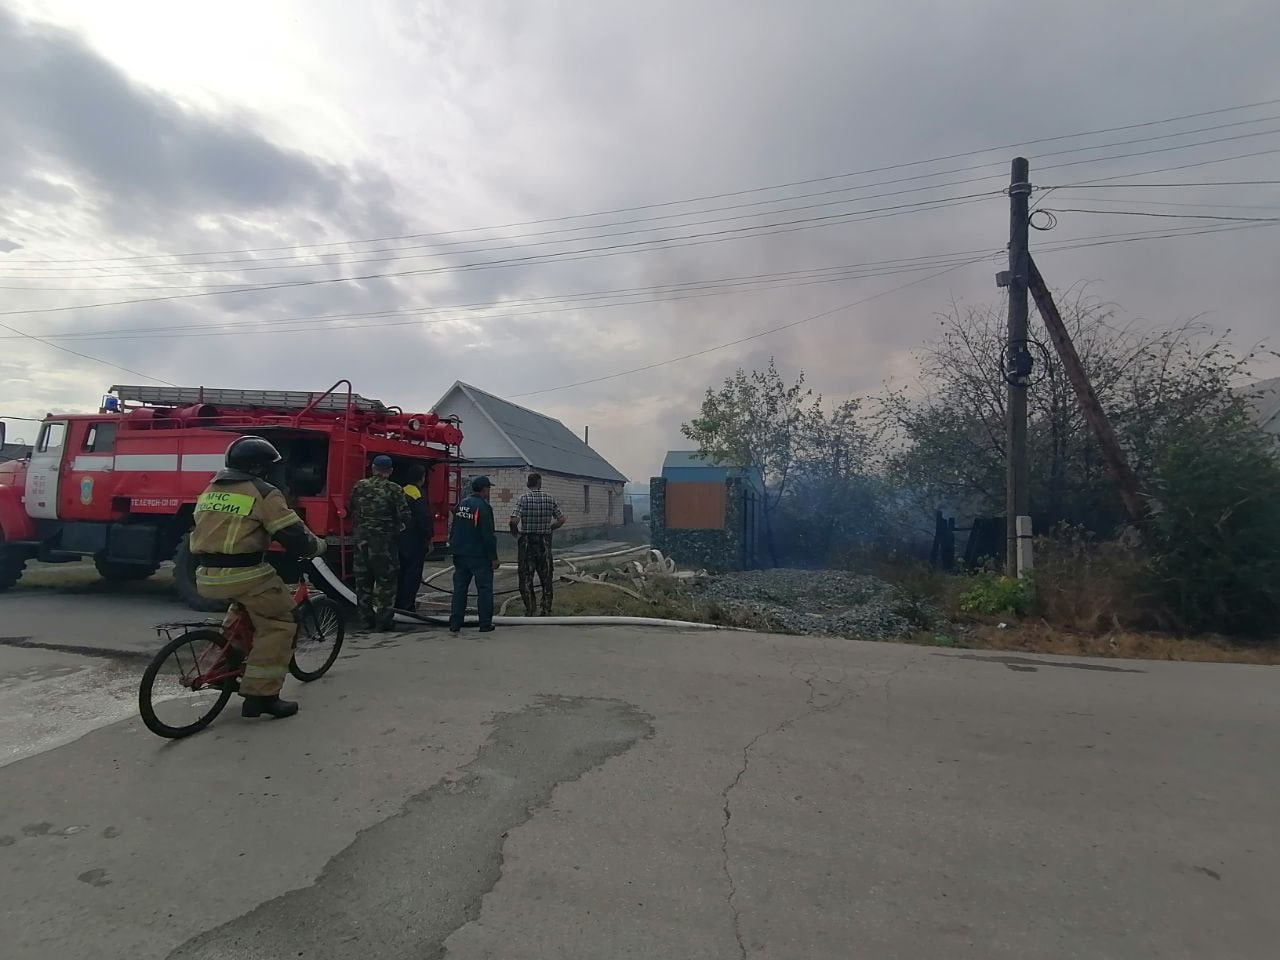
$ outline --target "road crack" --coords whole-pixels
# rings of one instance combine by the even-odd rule
[[[346,847],[333,856],[309,885],[293,889],[187,941],[169,954],[172,960],[344,960],[355,956],[394,960],[410,957],[437,960],[447,955],[446,940],[480,916],[483,900],[503,878],[507,837],[549,805],[558,786],[579,779],[653,734],[652,718],[627,702],[594,698],[544,696],[518,712],[496,715],[487,739],[471,761],[404,802],[399,811],[359,831]]]
[[[729,850],[729,831],[733,817],[731,795],[741,783],[750,768],[752,751],[764,738],[781,733],[806,718],[838,708],[855,695],[846,681],[847,671],[841,666],[835,679],[822,676],[827,667],[811,650],[806,657],[793,661],[788,668],[789,676],[805,685],[806,691],[805,708],[753,736],[742,748],[742,762],[734,777],[721,792],[723,818],[721,826],[721,864],[727,888],[727,902],[731,913],[733,933],[740,957],[744,960],[749,956],[742,930],[742,914],[737,902],[738,891]],[[827,703],[817,703],[817,698],[830,695],[817,689],[817,681],[844,691]],[[814,667],[812,674],[801,673],[806,661]],[[825,652],[829,650],[825,638],[815,637]]]

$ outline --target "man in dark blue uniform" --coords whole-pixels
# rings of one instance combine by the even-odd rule
[[[450,546],[454,562],[453,589],[449,630],[456,637],[463,625],[469,588],[475,579],[480,632],[493,632],[493,574],[499,567],[493,510],[489,503],[491,484],[487,477],[481,476],[471,482],[471,494],[459,503],[453,514],[450,537]]]

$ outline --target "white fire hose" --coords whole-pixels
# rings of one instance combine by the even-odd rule
[[[495,616],[493,622],[500,625],[561,626],[646,626],[685,629],[718,630],[732,629],[720,625],[667,619],[624,616],[550,617]],[[320,557],[311,561],[316,572],[330,589],[354,606],[356,602],[355,595]],[[426,623],[444,625],[448,622],[443,618],[409,614],[397,611],[395,615],[395,623]],[[427,579],[424,583],[449,571],[452,567],[437,572]],[[475,617],[469,617],[464,623],[473,626],[479,622]],[[621,552],[617,555],[635,552],[643,547]]]

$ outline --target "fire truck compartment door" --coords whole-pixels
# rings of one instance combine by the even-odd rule
[[[57,519],[58,491],[61,467],[68,430],[68,421],[49,421],[42,424],[36,443],[32,451],[27,473],[23,501],[27,513],[31,518]]]

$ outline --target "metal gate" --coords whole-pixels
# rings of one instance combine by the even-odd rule
[[[741,569],[755,569],[759,564],[759,548],[762,504],[759,496],[753,487],[743,484],[741,512],[741,534],[739,548],[739,565]]]

